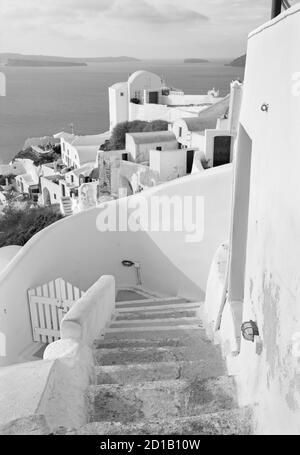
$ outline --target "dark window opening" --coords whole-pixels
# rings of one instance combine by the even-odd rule
[[[158,104],[159,98],[159,93],[157,92],[149,92],[149,104]]]
[[[193,165],[194,157],[194,150],[188,150],[187,152],[186,169],[187,174],[191,174]]]
[[[213,167],[221,166],[222,165],[228,164],[230,163],[231,153],[231,136],[218,136],[214,138],[214,148],[213,163]]]

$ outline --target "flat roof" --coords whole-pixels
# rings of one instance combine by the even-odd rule
[[[132,138],[136,144],[143,144],[159,142],[163,142],[176,141],[176,137],[175,134],[169,131],[153,131],[153,132],[131,133],[127,133],[126,136],[128,136],[132,137]]]

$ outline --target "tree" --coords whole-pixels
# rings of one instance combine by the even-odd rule
[[[13,205],[10,205],[3,210],[3,214],[0,218],[0,247],[12,245],[18,245],[23,246],[34,235],[38,232],[62,218],[62,214],[54,212],[51,208],[45,208],[41,207],[37,208],[16,209]]]
[[[144,132],[161,131],[167,131],[168,129],[168,122],[163,120],[155,120],[151,122],[145,127]]]

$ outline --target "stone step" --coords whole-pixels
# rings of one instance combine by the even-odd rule
[[[161,347],[177,347],[184,346],[186,341],[189,342],[191,338],[162,338],[158,340],[154,339],[128,339],[130,340],[122,339],[113,339],[103,339],[95,340],[94,345],[94,349],[115,349],[124,348],[122,349],[131,348],[138,348]],[[202,339],[207,340],[206,334]]]
[[[195,309],[187,309],[189,310],[182,309],[176,310],[178,309],[166,309],[168,310],[144,311],[117,312],[115,312],[114,321],[136,320],[159,319],[166,319],[170,318],[177,319],[189,317],[197,317],[199,312]]]
[[[145,312],[155,312],[166,311],[171,310],[169,311],[188,310],[193,310],[197,311],[201,307],[201,303],[192,303],[186,302],[188,303],[175,305],[171,304],[167,304],[162,306],[160,305],[156,306],[155,304],[151,305],[152,306],[130,307],[120,308],[116,309],[115,314],[127,313],[136,312],[144,313]]]
[[[135,422],[131,424],[126,424],[119,422],[93,422],[84,426],[80,429],[66,434],[87,435],[179,435],[237,435],[249,435],[253,434],[252,421],[253,419],[251,407],[244,407],[246,408],[233,409],[211,413],[203,414],[199,416],[189,417],[182,417],[179,419],[169,419],[161,421],[153,420],[142,422]]]
[[[191,380],[196,377],[203,379],[211,377],[217,377],[224,374],[224,367],[218,363],[202,360],[198,360],[194,361],[176,361],[127,364],[123,365],[101,366],[96,366],[97,384],[126,384],[168,380],[176,380],[178,379]]]
[[[225,410],[237,408],[236,391],[233,377],[222,376],[217,378],[201,379],[195,378],[192,382],[180,380],[148,382],[140,384],[118,385],[98,385],[90,387],[87,396],[90,412],[90,421],[98,422],[105,421],[130,422],[154,419],[164,419],[193,416],[217,412]]]
[[[95,360],[98,365],[124,365],[134,363],[170,362],[175,361],[197,361],[201,360],[217,364],[224,365],[224,361],[220,350],[206,339],[196,339],[193,345],[193,339],[183,339],[181,345],[167,345],[161,346],[157,344],[149,344],[147,347],[144,342],[136,347],[133,347],[129,344],[123,347],[95,349]]]
[[[123,340],[142,339],[146,339],[157,340],[169,338],[185,338],[192,334],[200,334],[200,336],[205,335],[205,332],[203,328],[199,327],[199,325],[174,325],[170,326],[165,325],[160,327],[137,327],[121,329],[122,328],[109,328],[105,330],[105,340]]]
[[[123,320],[119,321],[113,320],[106,331],[110,331],[113,329],[141,329],[148,330],[150,329],[155,330],[167,327],[176,327],[193,326],[203,328],[203,323],[199,318],[193,317],[186,317],[184,318],[171,318],[151,319],[147,319]]]
[[[165,299],[149,299],[137,301],[117,302],[116,303],[116,309],[133,308],[141,308],[156,306],[156,307],[173,306],[181,305],[186,304],[191,305],[191,302],[187,301],[186,299],[176,298],[169,298]]]

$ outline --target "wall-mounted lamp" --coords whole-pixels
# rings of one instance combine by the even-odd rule
[[[129,260],[123,260],[122,263],[122,265],[129,268],[130,267],[134,266],[134,262],[133,262]]]
[[[266,114],[269,110],[269,104],[265,103],[263,103],[261,107],[261,111],[264,112],[266,112]]]
[[[126,267],[130,268],[131,267],[135,267],[136,271],[137,279],[137,285],[141,286],[142,284],[141,276],[141,272],[140,270],[141,266],[139,262],[134,262],[130,260],[123,260],[122,263],[123,266]]]
[[[241,329],[243,337],[246,341],[249,341],[254,342],[255,340],[255,336],[259,336],[259,332],[257,324],[253,321],[251,320],[242,324]]]

